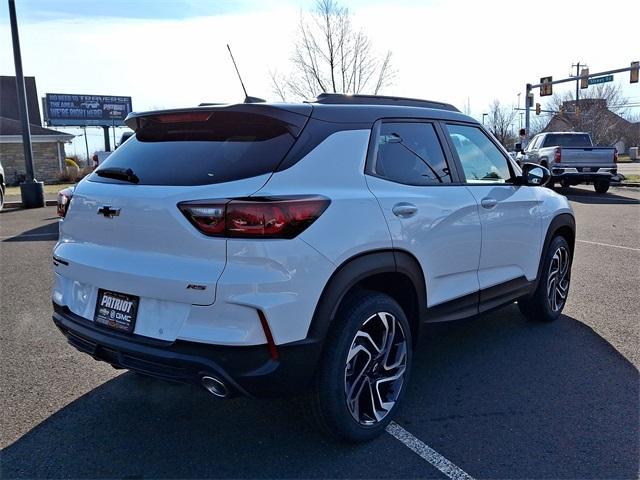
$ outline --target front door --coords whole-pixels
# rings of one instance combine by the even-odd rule
[[[446,128],[450,142],[461,166],[468,191],[473,195],[479,207],[482,230],[482,245],[478,276],[481,292],[493,288],[494,295],[504,295],[522,288],[527,282],[535,280],[539,263],[542,241],[542,225],[536,187],[520,186],[513,183],[514,173],[506,155],[480,127],[460,124],[447,124]]]

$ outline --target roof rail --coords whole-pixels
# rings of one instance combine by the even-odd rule
[[[355,95],[331,93],[321,93],[313,103],[323,104],[350,105],[358,104],[363,105],[390,105],[429,108],[460,112],[457,108],[450,104],[439,102],[419,99],[389,96],[367,95],[353,94]]]

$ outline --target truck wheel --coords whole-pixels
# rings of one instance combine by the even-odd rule
[[[313,413],[320,427],[331,436],[347,442],[361,442],[370,440],[381,434],[390,421],[406,389],[412,356],[412,339],[410,327],[405,314],[397,302],[387,295],[378,292],[362,291],[348,298],[340,308],[326,341],[326,350],[320,365],[311,399]]]
[[[594,188],[597,193],[606,193],[608,190],[610,186],[610,182],[605,180],[596,180],[594,183]]]
[[[569,188],[571,185],[570,181],[567,179],[562,179],[560,182],[561,186],[564,188]]]
[[[571,263],[572,259],[571,250],[565,238],[561,236],[555,236],[544,254],[542,273],[535,292],[531,297],[518,299],[518,306],[522,314],[530,321],[549,322],[556,320],[560,315],[565,305],[570,285]]]

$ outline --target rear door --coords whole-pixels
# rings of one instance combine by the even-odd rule
[[[519,186],[512,183],[514,173],[506,155],[479,126],[452,123],[448,123],[445,128],[462,173],[466,187],[478,203],[482,228],[482,247],[478,272],[478,276],[481,292],[480,298],[482,302],[489,302],[492,295],[501,296],[524,287],[527,282],[536,278],[542,242],[542,227],[539,209],[540,202],[535,187]]]
[[[93,173],[77,186],[67,213],[60,226],[60,239],[54,250],[57,277],[53,300],[89,320],[93,318],[98,291],[102,289],[139,297],[138,327],[146,332],[145,321],[157,324],[158,318],[180,318],[193,305],[214,304],[216,284],[226,264],[226,240],[205,235],[196,229],[176,206],[185,201],[247,197],[261,188],[292,146],[299,130],[292,130],[289,123],[257,109],[254,113],[224,110],[192,113],[182,112],[143,117],[135,136],[122,145]],[[300,126],[307,118],[300,115]]]
[[[460,298],[459,309],[467,310],[464,314],[474,313],[477,306],[478,277],[477,272],[480,255],[481,231],[476,201],[467,188],[458,182],[455,170],[447,163],[438,126],[428,121],[383,120],[375,126],[367,164],[367,182],[371,191],[377,198],[388,223],[394,248],[407,251],[416,257],[420,263],[425,276],[428,306],[433,307]]]

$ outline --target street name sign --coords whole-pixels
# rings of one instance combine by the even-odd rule
[[[600,84],[610,82],[614,81],[613,80],[613,75],[605,75],[607,76],[589,78],[588,82],[590,86],[591,85]]]

